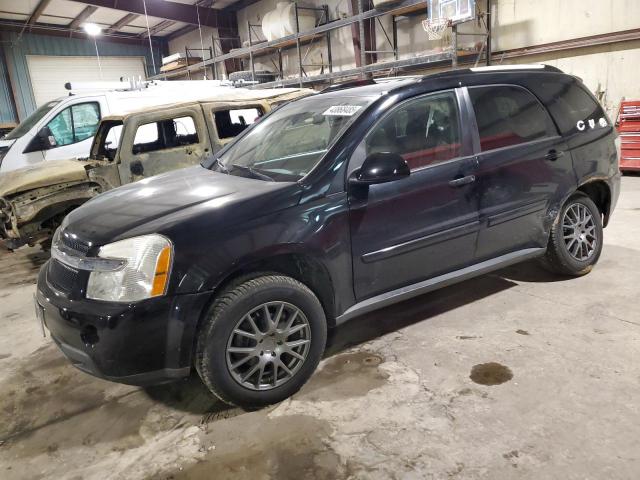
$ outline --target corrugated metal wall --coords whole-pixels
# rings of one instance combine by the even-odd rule
[[[4,48],[0,43],[0,124],[16,122],[16,114],[11,95],[11,90],[8,70],[5,61],[5,52]]]
[[[10,70],[15,96],[15,105],[19,119],[23,119],[33,111],[36,107],[29,76],[26,59],[26,55],[91,56],[95,56],[95,47],[93,41],[83,39],[44,35],[24,34],[19,40],[16,32],[1,32],[0,37],[4,49],[6,64],[0,65],[0,120],[5,121],[16,121],[9,95],[11,90],[8,81],[8,75],[2,76],[3,71]],[[141,39],[140,45],[109,42],[105,39],[98,39],[98,47],[101,56],[144,56],[146,60],[146,66],[148,74],[153,74],[153,68],[148,43]],[[154,55],[156,62],[156,68],[159,72],[162,54],[160,46],[154,46]]]

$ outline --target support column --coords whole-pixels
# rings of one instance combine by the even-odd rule
[[[451,35],[452,35],[451,39],[452,59],[452,69],[456,69],[458,65],[458,59],[457,52],[458,48],[457,29],[457,25],[452,25],[451,29],[452,31]]]

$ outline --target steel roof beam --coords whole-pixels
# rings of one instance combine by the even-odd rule
[[[68,25],[68,29],[74,30],[78,29],[98,8],[94,6],[88,6],[82,10]]]
[[[38,19],[43,13],[44,11],[51,1],[52,0],[41,0],[36,7],[31,15],[27,21],[27,25],[31,25],[35,24]]]
[[[138,35],[142,38],[147,38],[148,34],[149,33],[153,36],[154,35],[174,24],[175,24],[175,22],[171,20],[163,20],[154,26],[150,27],[148,33],[147,30]]]
[[[179,3],[170,1],[160,1],[146,0],[146,11],[149,16],[191,24],[198,25],[198,12],[201,25],[215,28],[222,27],[230,27],[235,19],[235,16],[226,12],[206,7]],[[144,15],[145,11],[143,3],[143,0],[130,0],[126,1],[110,0],[70,0],[76,2],[94,6],[114,9],[140,15]]]
[[[126,26],[132,22],[140,16],[139,14],[128,13],[115,23],[106,29],[106,33],[113,33],[119,31],[122,27]]]

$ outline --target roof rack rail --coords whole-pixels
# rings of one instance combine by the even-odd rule
[[[521,64],[519,65],[498,65],[466,68],[466,69],[449,70],[423,76],[421,81],[431,81],[438,78],[446,78],[452,76],[456,76],[474,73],[479,73],[521,71],[530,71],[535,70],[559,73],[565,73],[556,67],[542,64]]]
[[[475,72],[505,71],[516,70],[542,70],[558,72],[562,73],[562,71],[556,67],[544,64],[514,64],[512,65],[493,65],[489,66],[473,67],[469,68],[470,71]]]
[[[353,80],[345,82],[334,84],[327,87],[320,91],[319,93],[325,93],[347,89],[361,86],[372,85],[376,84],[376,81],[373,79],[360,79],[356,80]]]

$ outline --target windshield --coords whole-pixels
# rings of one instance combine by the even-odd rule
[[[115,158],[121,137],[123,126],[123,122],[118,120],[109,120],[101,122],[94,140],[91,151],[91,158],[99,160],[106,160],[113,161]]]
[[[292,102],[275,111],[257,124],[245,135],[233,143],[211,167],[230,174],[275,181],[295,181],[306,175],[323,157],[328,150],[350,124],[358,117],[373,98],[325,96],[320,95]]]
[[[3,138],[7,140],[12,140],[20,138],[25,134],[38,122],[54,107],[62,101],[60,100],[53,100],[42,105]]]

